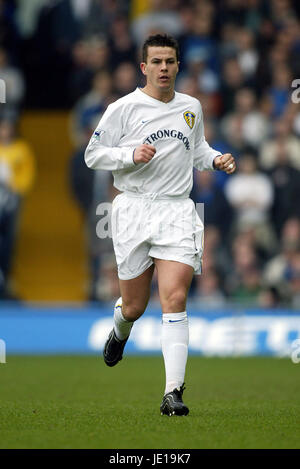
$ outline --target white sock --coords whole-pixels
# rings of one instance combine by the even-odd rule
[[[162,317],[162,334],[161,338],[162,350],[165,365],[166,381],[165,394],[174,390],[174,388],[178,388],[183,384],[188,353],[189,331],[188,324],[187,311],[176,313],[165,313]]]
[[[122,298],[120,297],[117,301],[114,310],[114,328],[116,335],[118,339],[123,340],[127,338],[130,334],[132,326],[133,326],[133,322],[129,321],[127,321],[124,317],[122,313]]]

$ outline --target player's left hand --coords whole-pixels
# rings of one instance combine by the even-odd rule
[[[232,174],[236,169],[236,164],[234,158],[230,153],[227,153],[222,155],[218,156],[214,159],[214,165],[215,169],[220,170],[226,172],[226,174]]]

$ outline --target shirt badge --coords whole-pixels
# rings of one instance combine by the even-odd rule
[[[184,119],[188,126],[192,129],[194,125],[195,121],[195,119],[196,115],[192,112],[191,111],[187,111],[183,113],[183,115]]]
[[[99,142],[101,137],[105,132],[104,130],[96,129],[92,137],[92,143],[94,143]]]

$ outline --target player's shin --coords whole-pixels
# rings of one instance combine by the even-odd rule
[[[166,381],[165,394],[174,390],[174,388],[180,388],[184,382],[185,370],[187,361],[188,353],[189,331],[187,313],[186,312],[174,313],[164,313],[162,319],[162,337],[161,335],[162,351],[165,365]]]
[[[114,328],[116,335],[118,339],[123,340],[127,338],[130,334],[132,326],[133,326],[133,322],[129,321],[125,319],[122,313],[122,298],[120,297],[117,301],[114,310]]]

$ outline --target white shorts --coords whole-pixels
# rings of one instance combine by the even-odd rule
[[[196,274],[201,274],[202,262],[204,227],[198,215],[193,201],[188,198],[172,198],[164,199],[133,195],[126,192],[119,195],[114,199],[112,207],[112,235],[115,254],[118,267],[118,275],[121,280],[128,280],[138,277],[154,263],[153,258],[177,261],[192,266]]]

